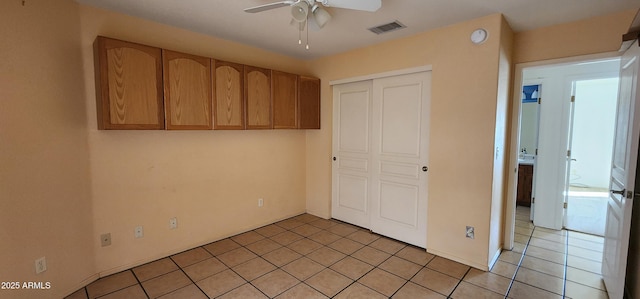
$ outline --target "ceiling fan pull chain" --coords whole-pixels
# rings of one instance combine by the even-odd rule
[[[306,49],[309,50],[309,38],[308,29],[309,31],[308,26],[309,28],[308,23],[308,19],[304,22],[307,22],[306,27],[305,25],[306,29],[306,36],[307,34],[306,41]]]

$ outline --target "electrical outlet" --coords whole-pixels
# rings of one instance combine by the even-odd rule
[[[137,238],[142,238],[144,235],[143,230],[143,226],[137,226],[134,231],[134,237]]]
[[[470,226],[466,226],[466,237],[472,239],[474,239],[474,227]]]
[[[47,270],[46,261],[45,257],[41,257],[41,258],[35,260],[35,268],[36,274],[42,273],[43,272]]]
[[[262,207],[264,203],[264,202],[263,198],[259,198],[258,201],[258,207]]]
[[[101,234],[100,238],[101,240],[101,246],[103,247],[111,245],[111,237],[110,233],[104,233],[106,234]]]
[[[176,229],[177,227],[177,218],[175,217],[169,219],[169,229]]]

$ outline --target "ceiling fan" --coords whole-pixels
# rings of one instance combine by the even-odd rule
[[[331,15],[321,6],[373,12],[377,11],[381,6],[381,0],[285,0],[244,9],[245,12],[251,13],[255,13],[278,8],[288,6],[292,6],[292,16],[294,20],[300,23],[306,22],[308,17],[313,16],[313,19],[320,29],[331,19]]]

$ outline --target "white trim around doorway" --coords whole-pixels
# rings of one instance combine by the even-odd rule
[[[565,64],[569,64],[613,58],[621,56],[621,52],[608,52],[604,53],[554,59],[515,64],[513,86],[511,99],[512,103],[511,118],[510,150],[508,163],[509,167],[507,185],[506,206],[504,228],[504,240],[503,249],[510,250],[514,247],[515,211],[516,204],[517,182],[518,152],[519,146],[519,129],[520,125],[521,93],[520,89],[523,83],[523,70],[527,68],[552,65]]]

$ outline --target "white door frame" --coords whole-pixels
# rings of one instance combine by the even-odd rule
[[[381,73],[330,81],[329,83],[332,88],[332,94],[335,94],[334,85],[341,85],[353,83],[375,82],[375,80],[383,79],[423,73],[431,73],[433,68],[429,65],[419,67],[397,70]],[[426,248],[426,207],[421,207],[424,211],[425,218],[418,222],[417,225],[424,230],[425,239],[420,238],[416,239],[403,239],[403,241]],[[374,228],[370,222],[374,220],[364,218],[371,216],[368,211],[360,215],[359,222],[354,224],[361,225],[369,224],[367,227],[373,230]],[[332,205],[336,197],[336,190],[333,190],[336,186],[335,179],[336,172],[332,166]],[[336,154],[335,145],[335,126],[332,130],[332,151],[335,156]],[[429,80],[427,90],[428,94],[426,98],[430,98],[431,91],[431,74],[428,75]],[[423,126],[428,132],[429,124],[429,119],[423,117],[423,121],[428,122]],[[422,145],[428,144],[428,134],[424,139]],[[424,147],[425,155],[428,153],[428,147]],[[422,162],[425,166],[427,161],[421,161]],[[373,85],[371,85],[369,89],[373,90]],[[428,105],[425,112],[429,111]],[[332,206],[332,214],[334,213],[334,209]],[[334,103],[334,113],[336,108]],[[370,98],[370,102],[374,99]],[[418,174],[422,176],[422,172]],[[424,194],[420,196],[428,196]],[[378,220],[378,223],[383,220]],[[379,223],[377,228],[380,228]]]
[[[520,117],[521,103],[521,89],[523,82],[523,72],[526,68],[550,65],[559,64],[565,64],[583,61],[595,60],[619,57],[621,56],[621,52],[609,52],[599,54],[587,55],[524,63],[516,64],[515,68],[512,92],[511,130],[510,141],[509,166],[507,188],[505,221],[504,224],[504,242],[503,249],[512,250],[514,243],[515,215],[517,184],[518,156],[520,147],[519,140],[520,134],[519,130],[521,121]]]
[[[415,73],[426,72],[434,70],[431,65],[421,66],[417,67],[402,69],[385,72],[371,74],[362,76],[350,77],[342,79],[332,80],[328,82],[330,86],[348,83],[370,80],[396,76],[401,75],[405,75]]]
[[[571,96],[575,96],[577,88],[576,86],[577,82],[581,81],[605,79],[619,77],[619,71],[612,72],[610,71],[602,71],[602,72],[583,74],[567,77],[568,84],[571,84]],[[568,206],[569,193],[570,183],[570,175],[574,159],[571,157],[566,157],[567,163],[565,174],[564,202],[567,206],[563,211],[562,228],[567,229],[567,217],[570,206]],[[568,149],[573,153],[573,125],[575,114],[575,101],[571,104],[571,118],[569,119],[568,128],[570,133],[567,145]],[[608,157],[607,162],[611,161],[611,157]],[[576,101],[581,101],[578,98]]]

